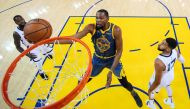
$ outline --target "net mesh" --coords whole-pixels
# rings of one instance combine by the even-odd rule
[[[89,65],[89,55],[87,49],[81,44],[75,41],[72,45],[66,44],[59,44],[57,39],[54,44],[46,44],[47,50],[43,49],[44,44],[39,46],[32,51],[36,50],[38,54],[33,53],[38,56],[36,57],[41,59],[37,62],[32,61],[27,57],[25,56],[20,59],[12,73],[10,75],[10,79],[8,83],[8,89],[7,91],[10,101],[17,106],[23,108],[29,108],[42,107],[56,102],[63,98],[71,92],[78,84],[86,72],[87,68]],[[88,96],[88,88],[84,87],[82,91],[67,105],[64,107],[65,109],[74,108],[79,108],[74,106],[84,98]],[[40,75],[42,72],[48,75],[48,80],[44,80]],[[44,65],[40,67],[39,63]]]

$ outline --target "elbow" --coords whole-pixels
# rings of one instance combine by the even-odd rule
[[[117,50],[117,55],[121,56],[122,54],[122,50]]]
[[[157,86],[160,85],[161,81],[155,81],[155,85]]]

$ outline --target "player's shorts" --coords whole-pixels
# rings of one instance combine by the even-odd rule
[[[174,74],[173,71],[169,71],[171,72],[168,72],[164,74],[163,75],[159,86],[153,91],[158,92],[159,92],[160,88],[169,86],[170,84],[171,86],[171,82],[172,82],[174,78]],[[155,73],[154,73],[151,78],[149,82],[149,89],[150,87],[153,83],[155,79]]]
[[[94,77],[98,75],[98,73],[99,75],[101,71],[105,68],[106,68],[110,69],[114,61],[114,57],[107,59],[102,59],[98,57],[95,55],[94,54],[92,61],[93,66],[92,70],[91,77]],[[122,63],[121,65],[120,61],[116,67],[113,72],[115,76],[118,76],[116,77],[121,78],[121,76],[124,76],[123,72],[121,71],[122,69]]]
[[[42,45],[30,51],[30,53],[31,53],[37,56],[38,57],[34,59],[31,61],[37,62],[43,59],[44,59],[43,56],[47,56],[48,54],[52,54],[53,49],[51,45],[47,44],[43,44],[45,45]]]

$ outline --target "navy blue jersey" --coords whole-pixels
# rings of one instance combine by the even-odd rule
[[[104,31],[102,30],[95,30],[95,32],[92,37],[92,41],[94,45],[95,50],[95,54],[97,57],[105,59],[114,57],[116,52],[116,46],[114,37],[113,32],[114,24],[110,23],[110,25],[108,29]]]

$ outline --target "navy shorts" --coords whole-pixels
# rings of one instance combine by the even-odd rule
[[[95,55],[94,54],[92,61],[93,66],[92,70],[91,77],[95,77],[96,76],[105,68],[106,68],[110,69],[114,61],[114,57],[112,58],[106,59],[102,59],[98,57]],[[119,79],[122,75],[121,74],[122,67],[122,63],[121,65],[120,61],[116,67],[113,72],[115,76],[117,76]]]

